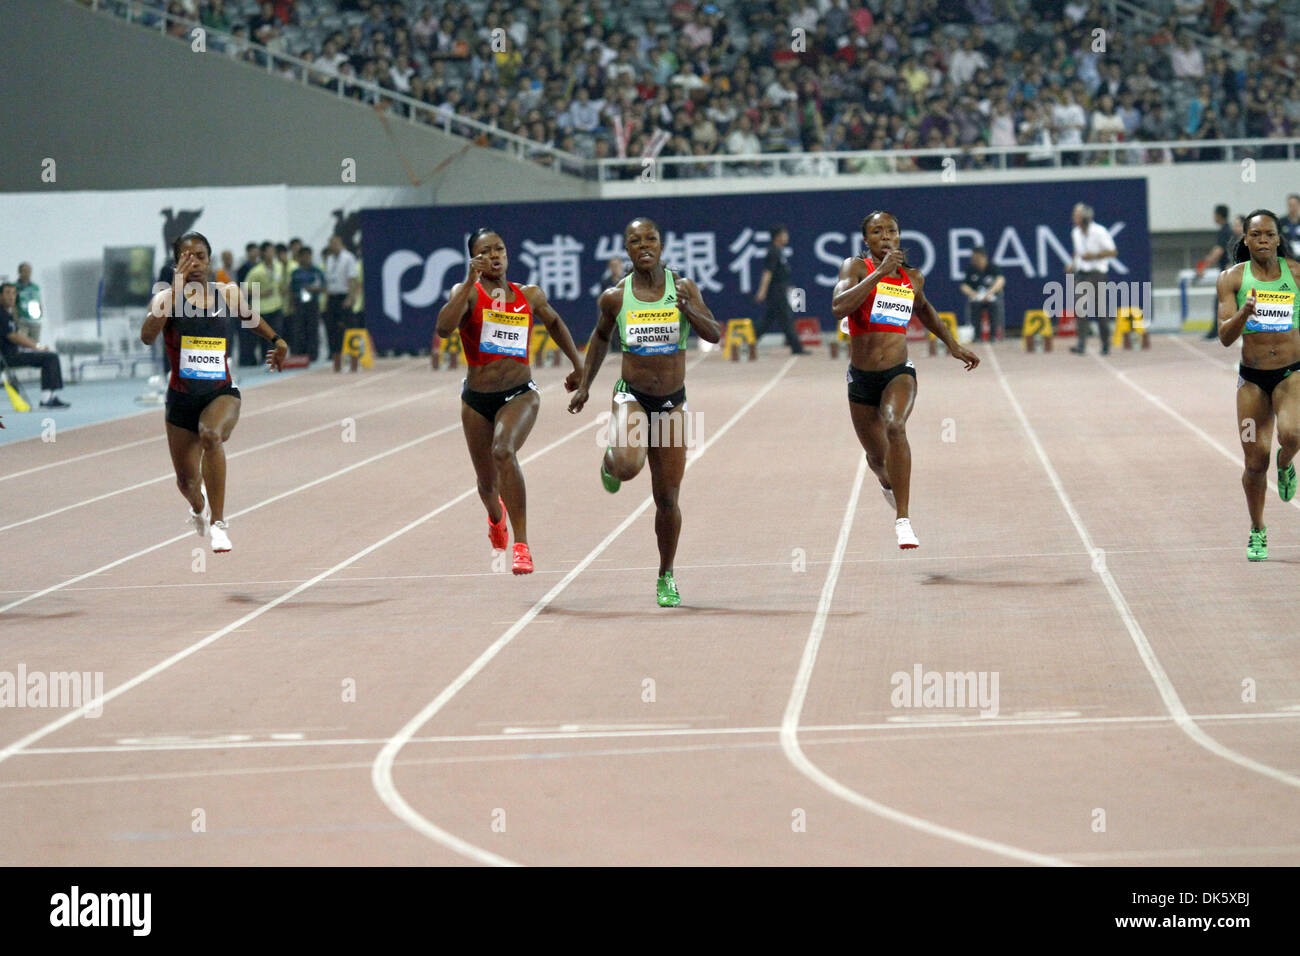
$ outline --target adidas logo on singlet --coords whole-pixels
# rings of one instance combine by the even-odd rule
[[[670,409],[673,407],[673,403],[669,400],[665,402],[663,407],[666,409]]]
[[[665,303],[672,303],[676,302],[676,298],[675,294],[670,294],[664,299]]]

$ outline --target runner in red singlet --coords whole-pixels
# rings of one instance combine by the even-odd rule
[[[230,375],[227,353],[228,317],[239,316],[242,324],[276,347],[267,354],[266,365],[279,372],[288,353],[288,345],[242,298],[237,284],[208,282],[211,248],[205,236],[191,231],[173,242],[174,269],[173,286],[155,294],[141,331],[142,342],[151,345],[161,331],[171,371],[166,401],[166,433],[179,489],[191,506],[189,517],[200,537],[210,534],[212,551],[222,553],[232,549],[224,516],[226,473],[225,445],[238,421],[241,399]]]
[[[851,418],[872,472],[877,476],[886,499],[896,510],[896,538],[902,550],[920,546],[909,521],[911,456],[905,428],[914,404],[917,386],[914,364],[907,359],[906,330],[913,314],[944,343],[951,355],[971,370],[980,364],[978,356],[958,344],[923,293],[924,279],[919,270],[909,267],[900,245],[898,221],[891,213],[876,211],[864,218],[861,228],[868,255],[844,260],[833,292],[832,311],[837,320],[847,316],[850,338],[850,365],[847,376]]]
[[[493,549],[504,550],[509,543],[508,512],[515,537],[512,571],[515,575],[532,573],[534,566],[527,542],[525,483],[516,455],[534,426],[540,404],[539,391],[531,377],[529,350],[533,318],[539,318],[573,367],[564,384],[572,392],[582,377],[582,361],[565,324],[548,302],[545,292],[537,285],[518,286],[505,280],[508,258],[503,238],[494,230],[479,228],[469,237],[467,278],[453,287],[448,301],[437,316],[436,335],[445,337],[458,328],[468,371],[462,392],[462,425],[476,474],[478,493],[488,513],[489,537]]]

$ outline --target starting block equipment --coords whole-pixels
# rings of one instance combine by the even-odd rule
[[[549,358],[550,366],[556,366],[560,365],[561,352],[544,325],[533,327],[531,335],[529,351],[533,365],[542,366],[544,358]]]
[[[463,353],[463,348],[458,330],[453,330],[447,338],[441,338],[435,333],[431,351],[432,365],[435,370],[441,368],[442,358],[446,356],[448,368],[456,368]]]
[[[955,313],[949,312],[937,312],[938,318],[948,329],[954,339],[958,336],[957,328],[957,318]],[[928,335],[928,347],[930,355],[936,355],[939,342],[937,337],[934,333],[930,332]]]
[[[361,328],[349,328],[344,331],[341,355],[357,357],[360,365],[365,368],[373,368],[374,345],[367,329]]]
[[[1021,331],[1022,340],[1024,344],[1025,351],[1032,352],[1036,350],[1035,341],[1041,338],[1044,352],[1052,352],[1053,328],[1050,316],[1044,310],[1027,310],[1024,314]]]
[[[829,339],[830,358],[834,359],[838,358],[840,346],[840,343],[846,343],[850,340],[848,321],[847,317],[840,320],[835,335]]]
[[[739,347],[743,344],[748,346],[748,355],[750,362],[757,359],[756,339],[752,322],[749,318],[736,318],[727,321],[723,339],[723,356],[734,361],[739,361]]]
[[[1121,307],[1116,310],[1115,325],[1112,337],[1112,345],[1118,346],[1122,340],[1124,349],[1133,349],[1133,335],[1140,335],[1141,349],[1150,349],[1150,342],[1149,335],[1141,309],[1134,307]]]
[[[822,334],[820,320],[816,318],[803,318],[795,320],[795,330],[802,346],[807,347],[820,347],[822,343]]]

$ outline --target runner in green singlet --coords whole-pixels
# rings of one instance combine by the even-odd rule
[[[681,602],[672,571],[681,525],[678,495],[686,461],[685,345],[692,327],[706,341],[718,343],[721,330],[692,279],[674,274],[661,264],[662,242],[655,222],[637,217],[624,228],[625,247],[632,264],[632,273],[600,295],[597,325],[588,343],[583,378],[568,406],[571,413],[581,412],[589,397],[589,390],[607,353],[615,325],[622,343],[622,376],[615,385],[609,433],[612,440],[602,460],[600,474],[603,485],[611,494],[641,471],[648,459],[656,511],[655,526],[660,556],[657,596],[658,606],[675,607]]]
[[[1294,459],[1300,444],[1300,377],[1292,374],[1300,369],[1300,320],[1296,307],[1296,294],[1300,286],[1300,262],[1285,256],[1280,219],[1271,211],[1259,209],[1246,216],[1245,234],[1232,253],[1235,264],[1218,277],[1218,337],[1226,348],[1242,337],[1242,353],[1237,390],[1237,413],[1245,462],[1242,480],[1251,521],[1247,555],[1249,561],[1267,561],[1267,539],[1263,513],[1275,419],[1279,447],[1276,458],[1278,490],[1283,501],[1292,501],[1298,484]]]

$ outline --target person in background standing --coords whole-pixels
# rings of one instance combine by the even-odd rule
[[[238,329],[239,352],[238,363],[239,367],[255,367],[260,364],[258,337],[251,329],[244,328],[241,322]],[[248,294],[243,288],[249,273],[260,261],[260,253],[258,243],[248,242],[245,251],[245,260],[236,271],[236,280],[248,299]],[[168,284],[170,284],[171,263],[169,261],[164,267],[168,272]],[[238,323],[238,317],[234,316],[234,321]]]
[[[1198,281],[1208,269],[1218,269],[1221,262],[1226,266],[1231,263],[1231,254],[1234,241],[1232,229],[1228,224],[1229,210],[1227,205],[1221,204],[1214,207],[1214,219],[1216,227],[1215,244],[1196,265],[1196,277]],[[1218,304],[1217,299],[1213,305],[1210,327],[1205,336],[1207,340],[1218,338],[1217,321]]]
[[[297,256],[297,264],[290,277],[290,299],[293,305],[293,317],[289,326],[292,333],[290,340],[290,350],[299,354],[307,354],[309,361],[315,361],[318,356],[320,309],[320,296],[325,290],[325,275],[312,261],[312,247],[300,244]]]
[[[330,239],[324,259],[327,299],[325,325],[329,348],[335,372],[341,372],[341,355],[343,332],[347,326],[348,316],[354,302],[353,283],[357,270],[357,258],[344,247],[341,235],[333,234]]]
[[[1076,354],[1085,354],[1090,319],[1097,319],[1103,356],[1110,351],[1109,324],[1101,298],[1102,288],[1112,260],[1117,254],[1110,232],[1094,221],[1092,208],[1084,203],[1077,203],[1072,212],[1074,226],[1072,230],[1073,256],[1067,271],[1074,273],[1075,306],[1079,343],[1070,350]]]
[[[261,260],[247,273],[245,281],[249,289],[251,310],[261,315],[272,328],[280,328],[283,322],[283,300],[281,293],[283,282],[273,243],[268,240],[261,245]],[[256,350],[257,336],[252,329],[244,328],[241,322],[240,367],[258,366]],[[248,349],[244,349],[244,337],[246,333],[255,343]]]
[[[1281,221],[1284,240],[1287,244],[1289,254],[1294,258],[1300,258],[1300,194],[1293,193],[1288,195],[1286,200],[1287,214]]]
[[[764,269],[755,298],[756,303],[766,303],[766,310],[755,331],[755,340],[759,339],[775,324],[780,326],[793,355],[807,354],[795,331],[793,314],[789,302],[789,283],[791,271],[784,258],[784,249],[789,241],[789,234],[785,225],[776,225],[770,230],[771,242],[764,265]]]

